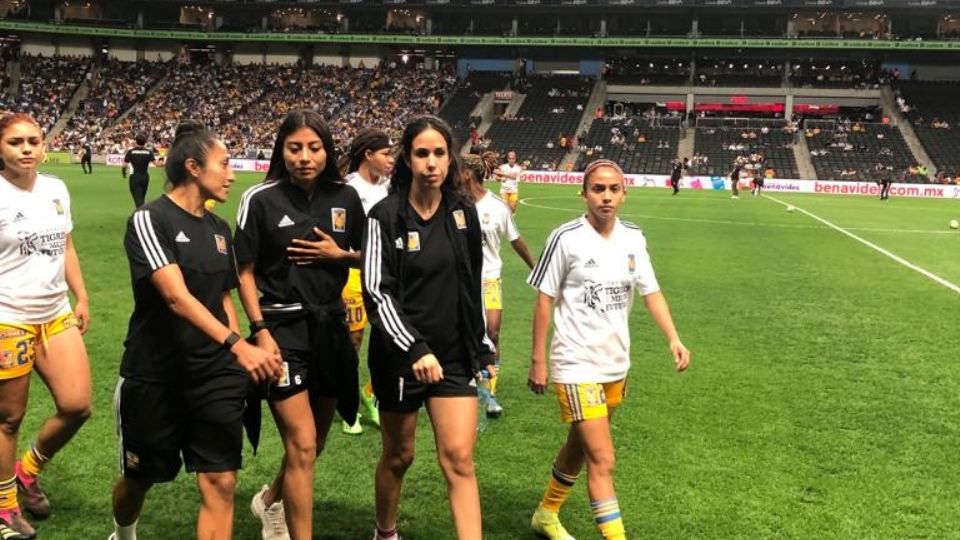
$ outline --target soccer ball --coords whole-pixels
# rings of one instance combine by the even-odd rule
[[[957,221],[959,220],[954,219],[949,222],[949,226],[950,228],[955,230],[959,228],[960,228],[960,222]]]
[[[212,199],[206,199],[204,203],[205,208],[209,211],[211,211],[215,209],[216,205],[216,200]]]
[[[791,205],[789,205],[786,207],[786,211],[791,213],[795,211],[795,207]]]

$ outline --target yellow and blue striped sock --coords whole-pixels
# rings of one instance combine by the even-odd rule
[[[541,507],[553,513],[559,513],[561,507],[565,501],[573,487],[579,475],[570,475],[562,472],[555,465],[552,470],[552,475],[545,493],[540,504]]]
[[[606,540],[626,540],[625,530],[618,502],[616,496],[608,499],[597,501],[591,501],[591,507],[595,522],[600,530],[602,537]]]

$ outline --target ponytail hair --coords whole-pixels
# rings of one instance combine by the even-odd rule
[[[208,152],[213,147],[217,140],[217,136],[201,122],[193,120],[186,120],[177,126],[174,139],[167,154],[164,169],[169,186],[176,187],[185,183],[190,177],[186,167],[186,160],[192,159],[201,164],[205,163]]]
[[[341,175],[345,176],[358,170],[365,159],[367,151],[376,152],[385,148],[390,148],[393,144],[386,132],[378,129],[369,128],[360,131],[355,137],[352,142],[349,150],[346,155],[342,157],[338,165]]]

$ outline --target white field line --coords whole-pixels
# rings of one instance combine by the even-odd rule
[[[808,211],[795,205],[791,205],[772,196],[764,194],[764,197],[784,206],[793,206],[796,210],[821,223],[859,242],[904,266],[919,273],[924,276],[953,291],[960,294],[960,286],[959,286],[924,269],[881,247],[871,242]]]
[[[636,214],[620,213],[622,217],[685,222],[760,227],[795,229],[822,229],[822,227],[816,226],[739,221],[703,219],[660,216],[644,214]],[[944,230],[945,231],[907,229],[865,228],[852,228],[847,230],[858,231],[911,234],[958,234],[954,231]],[[521,199],[518,203],[531,207],[569,213],[584,213],[582,209],[555,207],[529,202],[534,200],[555,199],[566,199],[562,197],[534,197]]]

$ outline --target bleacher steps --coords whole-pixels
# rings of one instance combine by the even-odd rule
[[[792,147],[800,178],[804,180],[817,180],[816,170],[813,164],[806,138],[800,130]]]
[[[584,110],[575,132],[578,143],[582,136],[589,132],[593,122],[596,118],[595,111],[599,108],[604,106],[607,100],[606,81],[598,80],[595,84],[588,100],[584,107]],[[559,164],[559,168],[563,171],[568,164],[576,164],[580,153],[575,146],[571,151],[566,154]]]
[[[682,130],[680,139],[677,148],[677,158],[691,158],[695,152],[695,138],[696,128],[686,128]]]
[[[9,94],[15,98],[19,98],[19,92],[18,92],[21,75],[21,60],[18,58],[8,62],[6,69],[6,73],[10,80],[10,83],[7,89]]]
[[[80,104],[90,94],[90,84],[93,79],[97,77],[98,67],[91,65],[88,69],[84,77],[64,111],[50,130],[45,137],[45,141],[51,141],[63,131],[69,121],[75,114]]]
[[[514,92],[511,102],[508,105],[504,113],[508,116],[515,116],[518,111],[525,100],[528,94],[521,94],[517,92]]]
[[[881,91],[881,104],[884,115],[892,119],[894,126],[899,129],[908,147],[912,153],[917,163],[926,167],[929,171],[929,177],[935,177],[938,171],[933,161],[929,156],[916,134],[910,122],[903,116],[898,107],[895,100],[893,90],[888,86],[884,86]]]

